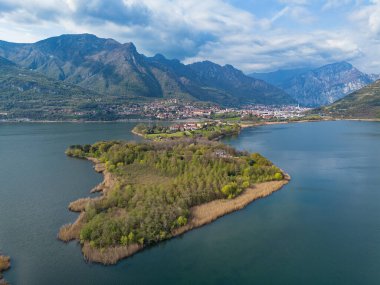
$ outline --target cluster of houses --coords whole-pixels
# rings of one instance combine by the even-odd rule
[[[228,154],[225,150],[220,149],[218,150],[217,150],[214,152],[215,156],[222,158],[231,158],[232,156]]]
[[[203,125],[204,127],[205,123],[185,123],[183,124],[176,124],[169,127],[169,130],[173,132],[182,131],[191,131],[203,128]]]

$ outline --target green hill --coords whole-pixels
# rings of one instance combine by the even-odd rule
[[[28,70],[20,67],[5,58],[0,57],[0,119],[6,117],[7,119],[18,118],[26,118],[39,120],[84,119],[101,119],[107,115],[104,111],[100,110],[89,112],[85,112],[90,106],[95,107],[101,104],[106,107],[112,97],[102,96],[95,92],[82,88],[78,86],[49,78],[35,71]]]
[[[352,118],[375,119],[380,119],[380,79],[374,83],[355,92],[332,104],[324,108],[316,109],[316,113],[317,112],[334,117],[343,118]]]

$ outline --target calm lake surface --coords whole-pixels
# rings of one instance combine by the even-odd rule
[[[187,233],[183,236],[148,249],[114,266],[103,266],[84,262],[78,243],[64,244],[56,239],[57,231],[63,224],[74,221],[77,215],[68,211],[67,206],[71,201],[89,195],[89,190],[102,180],[102,176],[94,172],[90,162],[67,158],[63,151],[71,144],[92,143],[99,140],[124,139],[139,140],[129,132],[134,124],[130,123],[44,124],[0,124],[0,250],[12,257],[12,269],[4,275],[12,285],[93,284],[325,284],[376,284],[380,284],[380,123],[370,122],[339,122],[276,125],[245,129],[239,137],[224,141],[240,149],[262,153],[291,175],[293,181],[280,191],[267,198],[254,202],[245,209],[226,216],[207,226]]]

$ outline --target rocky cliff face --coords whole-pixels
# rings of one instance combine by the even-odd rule
[[[294,99],[298,101],[302,105],[314,107],[326,105],[330,104],[344,97],[349,94],[370,84],[378,78],[378,75],[369,75],[362,72],[347,62],[340,62],[331,64],[315,69],[301,69],[275,72],[264,74],[255,74],[260,78],[266,78],[267,81],[273,83],[287,93]]]
[[[328,105],[361,88],[373,82],[370,76],[361,72],[350,64],[346,62],[339,62],[341,63],[330,64],[297,76],[281,85],[284,90],[301,104],[309,106],[315,106]]]
[[[319,113],[330,116],[341,118],[357,118],[376,119],[380,119],[380,80],[379,80],[365,87],[350,94],[343,98],[328,106],[317,109],[312,112]]]

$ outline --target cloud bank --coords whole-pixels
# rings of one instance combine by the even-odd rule
[[[246,72],[271,70],[309,66],[318,66],[337,61],[347,60],[368,72],[380,72],[379,50],[380,36],[380,0],[365,1],[364,0],[267,0],[265,10],[257,5],[258,1],[232,0],[210,0],[204,1],[192,0],[55,0],[0,0],[0,39],[18,42],[32,42],[65,33],[92,33],[102,37],[113,38],[121,42],[134,42],[140,51],[148,55],[161,53],[171,58],[178,58],[187,63],[207,59],[222,64],[232,64]]]

